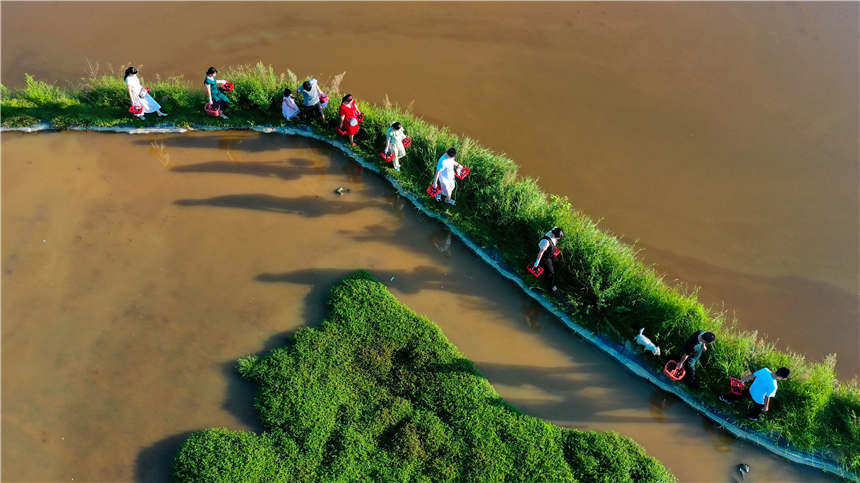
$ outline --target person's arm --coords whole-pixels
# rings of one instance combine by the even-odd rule
[[[227,83],[227,80],[217,79],[216,82],[216,84],[223,84]]]
[[[750,374],[740,379],[740,381],[746,385],[749,381],[750,382],[754,381],[756,377],[755,374]]]
[[[764,397],[764,403],[762,411],[766,413],[769,409],[769,403],[771,399],[771,397],[766,395]]]
[[[434,178],[433,183],[433,185],[432,185],[434,188],[438,186],[438,181],[441,171],[437,168]]]
[[[387,153],[391,151],[391,137],[390,135],[386,135],[386,141],[385,152]]]
[[[213,103],[212,96],[212,88],[211,84],[207,83],[206,84],[207,92],[209,100],[209,104],[211,104]]]
[[[682,367],[683,365],[689,357],[689,355],[688,354],[684,354],[680,361],[678,362],[678,366],[676,367]]]
[[[534,263],[534,267],[538,266],[543,255],[547,249],[549,245],[548,243],[546,247],[541,245],[536,261]]]

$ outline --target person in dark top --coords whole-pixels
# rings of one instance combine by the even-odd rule
[[[707,349],[707,345],[713,343],[716,338],[713,333],[700,330],[691,335],[685,343],[682,349],[682,356],[678,364],[679,367],[685,367],[687,375],[685,379],[687,383],[695,387],[697,383],[695,380],[696,366],[701,356]]]
[[[562,229],[558,227],[554,227],[550,232],[546,233],[538,243],[539,252],[535,261],[533,267],[537,268],[539,266],[543,267],[548,277],[552,292],[557,294],[557,288],[555,279],[555,275],[553,263],[554,253],[560,240],[565,236]]]

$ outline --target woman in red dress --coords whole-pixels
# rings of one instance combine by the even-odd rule
[[[348,136],[350,142],[353,147],[357,144],[354,141],[354,136],[359,130],[359,123],[363,115],[358,109],[356,102],[351,94],[347,94],[342,100],[339,110],[341,120],[341,124],[338,130],[340,134]]]

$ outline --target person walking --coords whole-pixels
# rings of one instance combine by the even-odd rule
[[[713,333],[700,330],[691,335],[685,343],[682,350],[683,354],[678,364],[678,367],[685,367],[686,372],[685,381],[694,388],[699,386],[695,379],[696,371],[696,366],[702,355],[708,349],[707,345],[713,343],[716,338]]]
[[[405,148],[402,141],[406,138],[406,134],[400,122],[393,122],[386,132],[386,141],[385,154],[393,154],[393,168],[399,172],[401,166],[398,160],[406,155]]]
[[[354,139],[354,135],[358,133],[359,129],[359,122],[363,115],[358,109],[356,101],[351,94],[346,94],[342,99],[342,103],[339,108],[341,124],[339,130],[340,133],[348,136],[349,141],[352,146],[356,146]]]
[[[564,237],[564,233],[562,229],[558,227],[554,227],[542,237],[538,244],[539,252],[533,266],[534,268],[543,267],[544,271],[547,275],[551,289],[553,294],[557,293],[557,287],[555,278],[555,274],[553,262],[554,254],[559,242]]]
[[[207,71],[204,81],[204,85],[207,91],[209,104],[217,104],[220,112],[219,118],[229,119],[227,115],[224,112],[226,108],[230,103],[229,98],[221,92],[218,86],[226,83],[226,80],[217,80],[217,69],[214,67],[210,67]]]
[[[148,89],[143,87],[137,75],[138,71],[135,66],[130,66],[125,71],[125,78],[132,105],[140,108],[140,112],[134,115],[143,121],[145,114],[156,112],[159,117],[167,116],[168,114],[161,111],[161,107],[149,93]]]
[[[321,100],[325,95],[318,86],[318,82],[314,77],[303,82],[301,90],[301,93],[303,97],[303,104],[302,108],[303,116],[309,121],[312,113],[318,115],[322,121],[325,121],[325,117]]]
[[[441,192],[435,196],[436,201],[440,201],[442,195],[445,195],[447,204],[453,205],[457,204],[452,197],[456,185],[455,178],[457,171],[463,167],[455,160],[456,153],[456,149],[451,147],[439,158],[432,186],[435,188],[441,186]]]

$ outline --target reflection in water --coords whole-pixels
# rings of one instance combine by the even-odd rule
[[[671,394],[663,391],[659,389],[655,389],[649,399],[649,411],[655,419],[661,422],[666,422],[666,410],[679,401],[678,398]]]
[[[439,231],[432,233],[429,238],[433,244],[442,255],[448,258],[452,257],[451,249],[452,233],[446,228],[444,228]]]
[[[543,307],[535,300],[529,297],[526,303],[522,306],[521,311],[527,327],[533,331],[537,332],[541,329],[540,322],[541,317],[544,313]]]
[[[150,151],[159,161],[162,166],[169,169],[171,163],[170,158],[170,154],[164,143],[156,139],[153,139],[150,144]]]
[[[731,452],[737,440],[732,434],[725,431],[718,424],[703,416],[701,418],[704,431],[709,434],[712,446],[718,453],[727,453]]]

